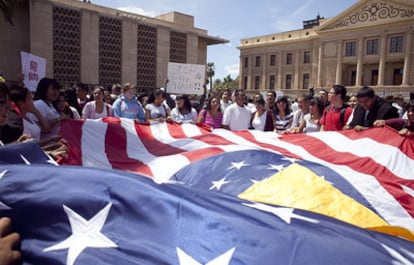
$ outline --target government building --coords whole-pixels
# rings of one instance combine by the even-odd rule
[[[0,15],[0,70],[6,79],[12,81],[21,73],[20,52],[25,51],[46,59],[46,76],[56,78],[62,85],[70,85],[79,81],[88,84],[98,84],[108,87],[115,83],[122,83],[129,82],[137,85],[138,91],[145,91],[164,86],[163,82],[167,77],[167,70],[168,62],[199,64],[206,64],[207,46],[229,42],[218,37],[209,36],[207,30],[194,27],[194,16],[173,12],[152,18],[92,4],[85,1],[69,0],[20,0],[13,14],[13,26],[8,23]]]
[[[302,94],[312,87],[316,90],[323,88],[329,88],[335,84],[341,84],[346,86],[350,92],[356,92],[361,86],[371,86],[379,93],[407,93],[414,90],[414,46],[413,42],[414,20],[414,0],[389,0],[385,1],[361,0],[336,16],[328,19],[321,18],[319,14],[315,20],[304,21],[303,29],[256,37],[242,39],[239,46],[240,54],[240,86],[244,89],[251,92],[272,89],[279,90],[285,94]]]

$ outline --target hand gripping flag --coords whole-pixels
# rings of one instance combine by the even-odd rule
[[[413,240],[414,222],[414,183],[412,169],[414,165],[414,140],[401,136],[390,128],[380,128],[358,133],[354,131],[330,132],[279,136],[273,133],[255,131],[233,132],[225,130],[215,130],[211,132],[204,128],[189,124],[180,125],[169,123],[161,123],[153,125],[142,125],[130,120],[109,118],[104,120],[66,121],[62,126],[62,135],[68,141],[70,152],[67,164],[127,170],[150,177],[159,183],[175,180],[200,190],[218,191],[254,201],[314,211],[366,228],[377,230],[404,237]]]
[[[78,167],[39,165],[0,165],[0,201],[9,208],[0,210],[0,215],[12,217],[14,229],[21,234],[22,242],[23,264],[59,265],[104,264],[186,264],[218,264],[222,265],[249,264],[398,264],[414,264],[414,243],[400,238],[359,228],[332,218],[302,210],[241,200],[225,193],[205,191],[176,183],[155,184],[150,178],[125,172]]]

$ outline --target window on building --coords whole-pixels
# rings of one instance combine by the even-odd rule
[[[310,74],[309,73],[305,73],[304,75],[303,73],[303,89],[309,89]]]
[[[304,64],[309,64],[311,61],[311,52],[309,51],[305,51],[304,54]]]
[[[270,55],[270,64],[271,66],[275,66],[276,64],[276,55]]]
[[[376,86],[378,83],[378,79],[379,73],[378,69],[375,69],[371,71],[371,84],[369,85]]]
[[[275,75],[270,75],[269,82],[269,89],[272,89],[272,91],[275,87]]]
[[[247,90],[248,81],[248,77],[246,76],[244,76],[243,85],[243,89],[246,90]]]
[[[246,57],[244,59],[244,67],[247,68],[248,68],[249,60],[248,59],[250,58]]]
[[[292,77],[292,76],[293,75],[290,74],[286,75],[286,78],[285,89],[291,89]]]
[[[403,51],[403,36],[394,36],[396,37],[391,37],[390,42],[390,53],[399,53]]]
[[[291,53],[287,53],[286,56],[286,64],[292,64],[293,60],[293,54]]]
[[[356,84],[356,71],[355,70],[351,72],[351,86],[355,86]]]
[[[255,84],[254,88],[255,90],[259,90],[260,86],[260,76],[255,76]]]
[[[379,44],[379,40],[377,39],[370,39],[372,40],[367,40],[366,47],[366,54],[369,55],[373,55],[378,54]]]
[[[347,42],[345,45],[345,56],[356,56],[356,42],[352,41],[354,42]]]
[[[256,67],[260,67],[261,63],[261,56],[256,56],[256,65],[255,63]]]
[[[403,76],[403,68],[395,68],[393,72],[394,72],[393,75],[393,85],[400,85],[402,84]]]

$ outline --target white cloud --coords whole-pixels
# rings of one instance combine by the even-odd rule
[[[155,13],[151,11],[147,11],[142,8],[134,6],[128,6],[126,7],[119,7],[118,10],[124,11],[141,15],[149,17],[154,17],[155,15]]]
[[[233,77],[238,76],[239,74],[239,65],[238,63],[236,64],[228,65],[224,67],[225,71],[226,71],[226,75],[230,75],[229,74]]]
[[[299,29],[302,27],[301,21],[309,19],[315,15],[311,15],[307,13],[313,8],[311,8],[314,4],[314,0],[307,0],[290,12],[283,11],[276,8],[271,9],[270,12],[271,16],[275,18],[275,20],[272,24],[272,26],[277,32],[281,32]]]

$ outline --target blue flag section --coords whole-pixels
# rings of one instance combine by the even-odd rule
[[[400,238],[359,228],[329,217],[306,211],[242,200],[232,195],[183,185],[176,181],[164,184],[156,184],[151,179],[120,171],[76,167],[40,165],[0,165],[0,215],[12,217],[14,229],[21,234],[22,242],[23,264],[59,265],[104,264],[218,264],[222,265],[247,264],[257,265],[280,264],[414,264],[414,243]],[[252,175],[248,178],[265,178],[266,174]],[[234,168],[242,167],[241,161],[234,161]]]
[[[57,164],[54,160],[45,153],[35,141],[28,142],[8,145],[0,147],[0,163],[3,164],[49,164]]]
[[[189,186],[203,190],[208,190],[224,192],[236,196],[244,191],[256,183],[265,180],[282,171],[295,163],[313,171],[316,175],[321,176],[332,185],[339,189],[345,194],[354,199],[366,207],[375,212],[375,210],[370,204],[359,192],[356,188],[340,175],[331,169],[322,165],[304,160],[293,159],[282,155],[262,150],[245,150],[217,155],[192,163],[178,171],[172,178]],[[297,174],[303,173],[299,171]]]

